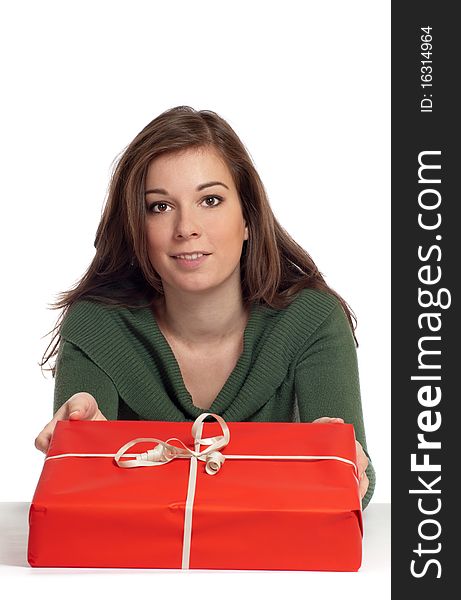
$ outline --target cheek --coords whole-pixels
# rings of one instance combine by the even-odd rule
[[[243,218],[240,214],[231,214],[226,218],[215,220],[211,225],[209,229],[211,235],[215,240],[219,235],[219,241],[227,243],[225,244],[237,245],[243,242],[245,226]]]
[[[165,240],[163,239],[165,236],[165,232],[160,228],[149,226],[148,225],[146,229],[147,245],[148,253],[151,260],[159,256],[162,250],[165,251]]]

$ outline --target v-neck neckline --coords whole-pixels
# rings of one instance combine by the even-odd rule
[[[213,412],[219,414],[224,411],[232,400],[231,394],[229,390],[234,387],[234,381],[239,377],[241,372],[249,362],[251,353],[249,340],[253,333],[258,312],[258,303],[253,303],[250,307],[248,320],[243,333],[243,349],[234,367],[215,398],[209,408],[205,409],[195,405],[191,394],[187,388],[177,359],[170,344],[164,335],[159,326],[152,307],[147,307],[153,326],[153,332],[155,339],[163,353],[169,356],[168,364],[171,365],[172,373],[171,373],[178,385],[176,389],[178,393],[177,397],[184,410],[193,418],[195,418],[205,412]]]

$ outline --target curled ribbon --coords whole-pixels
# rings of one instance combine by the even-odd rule
[[[230,439],[230,431],[225,421],[218,415],[211,413],[204,413],[197,418],[192,427],[192,435],[194,439],[195,450],[191,450],[179,438],[169,438],[166,442],[155,438],[137,438],[122,446],[114,456],[114,460],[119,467],[126,468],[131,468],[145,466],[158,466],[163,465],[177,458],[183,458],[200,460],[206,462],[205,471],[211,475],[216,474],[220,469],[226,458],[218,451],[228,444]],[[213,416],[221,426],[223,434],[210,438],[202,438],[203,422],[207,416]],[[132,455],[126,455],[127,450],[137,444],[146,442],[158,442],[154,448],[143,453]],[[134,456],[134,460],[120,460],[125,456]],[[172,440],[180,443],[181,447],[170,444]],[[200,451],[201,445],[209,447]]]

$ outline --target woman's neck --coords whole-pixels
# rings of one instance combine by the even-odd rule
[[[249,311],[244,305],[240,288],[231,293],[227,290],[213,290],[202,294],[181,292],[180,294],[165,290],[165,295],[154,303],[153,310],[159,326],[166,334],[185,346],[194,347],[222,343],[242,334],[248,321]]]

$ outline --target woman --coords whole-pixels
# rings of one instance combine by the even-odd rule
[[[56,355],[54,417],[36,438],[36,448],[46,452],[57,419],[137,419],[175,421],[193,420],[204,411],[216,412],[229,421],[287,421],[347,422],[355,424],[362,505],[366,507],[374,490],[374,471],[366,450],[351,311],[342,298],[328,287],[309,255],[285,232],[274,217],[262,183],[243,144],[229,125],[215,113],[182,106],[168,110],[148,124],[125,149],[113,173],[105,209],[96,234],[94,259],[79,283],[54,306],[63,310],[41,365]]]

